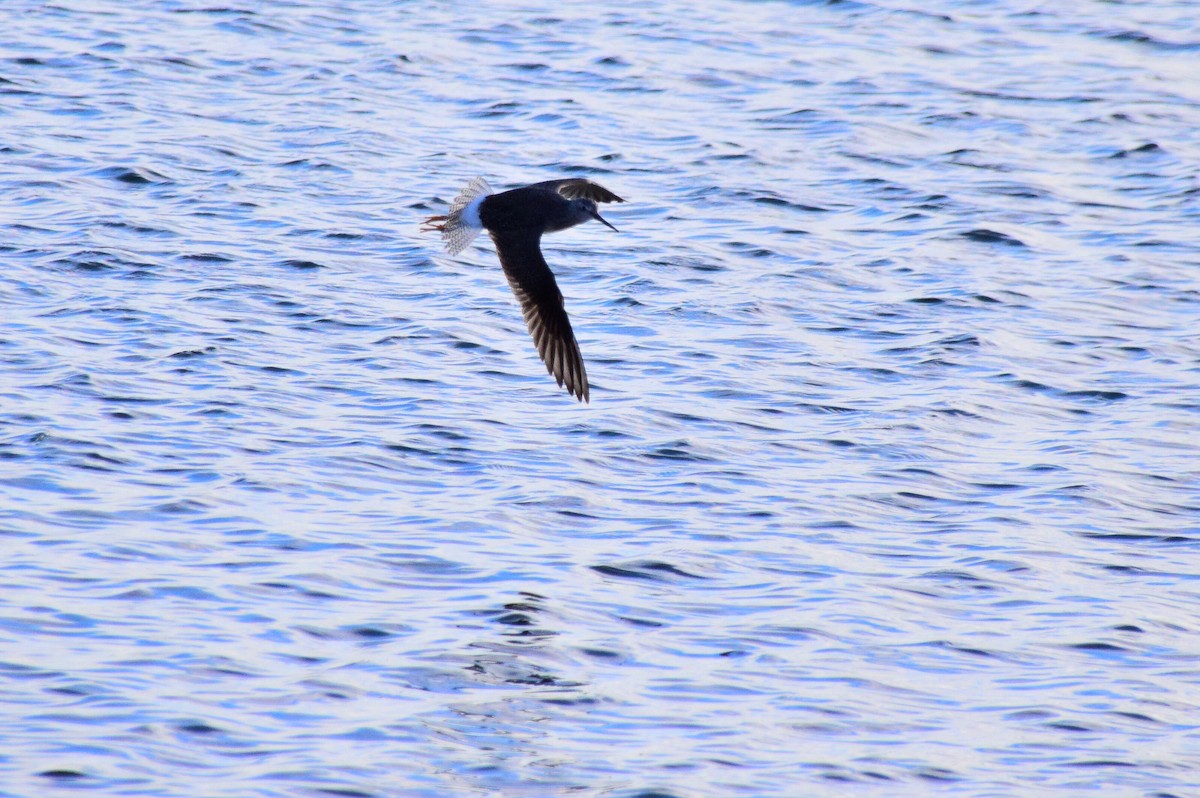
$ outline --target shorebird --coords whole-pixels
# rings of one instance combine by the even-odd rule
[[[584,363],[555,279],[541,252],[540,241],[543,234],[560,231],[593,219],[617,230],[598,213],[597,202],[625,202],[622,198],[602,186],[581,178],[551,180],[496,194],[482,177],[475,177],[455,198],[448,214],[427,218],[423,232],[440,231],[449,255],[456,255],[468,246],[481,230],[487,230],[495,245],[498,257],[509,284],[520,304],[529,331],[550,374],[581,402],[589,402],[589,387]]]

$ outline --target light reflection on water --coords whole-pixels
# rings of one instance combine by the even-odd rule
[[[0,529],[4,534],[1,793],[31,796],[70,786],[108,795],[785,795],[860,792],[1015,795],[1077,790],[1182,796],[1195,779],[1192,552],[1197,541],[1197,104],[1191,76],[1200,38],[1184,3],[1033,10],[959,2],[935,14],[863,3],[670,6],[451,7],[296,3],[247,8],[149,2],[117,7],[65,4],[6,11],[9,45],[0,67],[4,271],[0,278]],[[621,234],[588,225],[546,239],[593,381],[593,404],[580,408],[545,376],[487,241],[450,260],[416,227],[477,173],[502,186],[586,174],[631,200],[610,213]]]

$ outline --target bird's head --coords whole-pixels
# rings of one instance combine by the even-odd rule
[[[585,198],[579,198],[571,201],[577,216],[579,217],[580,221],[584,221],[588,218],[594,219],[602,223],[615,231],[619,232],[615,227],[601,216],[594,200]]]

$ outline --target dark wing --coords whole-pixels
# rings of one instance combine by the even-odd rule
[[[528,230],[509,232],[490,231],[502,266],[510,286],[521,305],[526,323],[541,358],[559,386],[563,386],[581,401],[589,401],[589,387],[583,359],[577,343],[555,279],[540,250],[539,237]]]
[[[582,178],[569,178],[565,179],[547,181],[535,184],[530,188],[543,188],[557,192],[567,199],[587,198],[597,202],[624,202],[625,200],[598,184]]]

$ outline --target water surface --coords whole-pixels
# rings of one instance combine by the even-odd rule
[[[182,796],[730,796],[1188,794],[1200,780],[1197,544],[1200,540],[1200,137],[1199,32],[1192,3],[1020,4],[751,3],[513,4],[90,2],[4,5],[0,81],[0,794]],[[630,200],[607,213],[622,234],[589,224],[545,240],[593,380],[591,405],[577,405],[544,373],[486,238],[455,259],[417,228],[477,173],[502,188],[563,176],[588,175]]]

